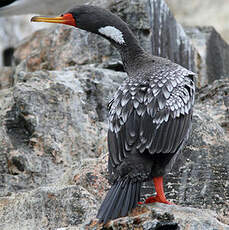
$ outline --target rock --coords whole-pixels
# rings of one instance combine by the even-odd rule
[[[40,23],[39,25],[35,25],[31,23],[30,22],[31,15],[26,15],[28,16],[17,16],[2,18],[0,18],[0,42],[1,40],[0,47],[0,67],[3,66],[11,66],[12,64],[12,57],[15,46],[17,46],[19,42],[27,36],[31,35],[33,32],[42,28],[47,28],[51,26],[49,25]]]
[[[226,77],[225,79],[216,80],[211,84],[205,87],[201,88],[198,94],[196,107],[198,107],[198,109],[203,110],[208,114],[223,128],[228,139],[229,141],[229,95],[229,81]]]
[[[104,196],[109,189],[109,184],[108,180],[109,176],[107,168],[108,156],[108,154],[104,154],[99,157],[100,158],[94,159],[90,159],[82,160],[80,164],[72,168],[71,173],[72,174],[69,178],[70,181],[74,181],[72,182],[77,185],[82,186],[89,192],[94,196],[95,196],[97,200],[101,202]]]
[[[105,122],[107,113],[106,106],[109,99],[126,75],[125,73],[99,69],[87,66],[73,70],[26,73],[22,71],[15,75],[17,79],[17,83],[14,88],[10,89],[2,95],[1,106],[1,117],[0,138],[1,144],[0,148],[2,157],[0,168],[2,168],[3,174],[1,178],[2,187],[0,190],[0,195],[5,195],[11,192],[21,190],[34,188],[52,183],[60,179],[60,175],[73,164],[90,157],[94,158],[107,151],[106,140],[106,135],[107,123]]]
[[[0,218],[0,227],[2,230],[19,229],[55,229],[72,225],[76,226],[82,223],[90,216],[94,216],[97,210],[95,197],[93,196],[80,186],[71,185],[63,186],[53,185],[49,186],[38,188],[31,191],[23,192],[2,198],[1,197],[0,203],[2,208]]]
[[[155,230],[164,229],[175,230],[179,230],[183,229],[188,230],[197,229],[206,230],[215,229],[219,230],[221,229],[228,230],[229,226],[221,222],[219,218],[215,212],[211,211],[192,208],[183,207],[175,205],[154,204],[152,205],[145,205],[138,207],[127,217],[117,219],[110,222],[104,227],[103,227],[95,222],[91,222],[90,224],[83,225],[80,229],[86,229],[90,230],[99,229],[109,229],[114,230],[121,229],[125,230],[132,229]]]
[[[14,79],[13,81],[14,70],[13,68],[7,67],[2,67],[4,68],[0,68],[0,90],[12,87],[13,85]]]
[[[137,36],[145,50],[150,51],[154,55],[165,57],[191,70],[195,70],[195,52],[191,44],[182,27],[176,21],[164,0],[151,0],[149,1],[146,0],[142,1],[115,1],[110,7],[111,11],[118,15],[126,21]]]
[[[16,50],[14,55],[16,64],[20,64],[28,71],[32,72],[38,70],[60,70],[66,67],[96,63],[100,63],[104,61],[106,63],[107,59],[118,58],[119,56],[115,48],[111,47],[108,41],[99,36],[78,29],[72,28],[65,26],[54,26],[47,30],[42,30],[35,33],[29,38],[20,45]]]
[[[199,79],[198,84],[199,82],[199,87],[205,86],[217,79],[228,76],[229,74],[229,46],[222,38],[213,27],[185,27],[185,31],[191,39],[194,46],[197,50],[200,56],[199,63],[198,62],[199,67],[198,71]]]
[[[190,26],[213,26],[222,36],[228,43],[229,41],[229,30],[228,26],[229,16],[229,10],[228,12],[229,2],[226,0],[220,0],[216,1],[208,0],[203,1],[195,0],[190,1],[180,0],[166,0],[169,7],[175,16],[178,22],[183,25]]]

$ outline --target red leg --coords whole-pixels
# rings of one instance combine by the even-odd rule
[[[154,179],[153,177],[153,181],[155,186],[156,194],[156,196],[154,196],[150,197],[145,200],[145,203],[151,203],[156,202],[168,204],[172,204],[171,202],[167,201],[164,193],[163,184],[163,177],[155,177]]]

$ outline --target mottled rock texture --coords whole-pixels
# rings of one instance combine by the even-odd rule
[[[36,26],[33,25],[35,24],[29,23],[30,19],[33,16],[29,15],[23,15],[23,16],[1,17],[0,18],[0,66],[5,66],[7,65],[7,61],[6,61],[8,58],[8,62],[9,66],[11,64],[12,52],[6,52],[15,48],[21,40],[30,35],[35,31],[39,29],[44,28],[50,27],[50,25],[41,24]]]
[[[189,230],[199,229],[204,230],[208,230],[221,229],[228,230],[229,226],[221,222],[218,218],[219,218],[215,212],[208,210],[203,210],[178,206],[170,206],[162,204],[153,204],[155,205],[150,205],[138,207],[127,217],[122,218],[112,221],[105,226],[105,228],[93,222],[82,226],[81,229],[95,230],[96,229],[107,229],[111,230],[122,229],[126,230],[131,229],[154,230],[178,230],[182,229]]]
[[[225,77],[229,75],[229,45],[225,42],[217,31],[212,27],[185,27],[185,31],[191,40],[194,46],[199,53],[198,66],[199,64],[198,73],[199,79],[198,86],[205,86],[210,83],[217,79]]]
[[[94,216],[97,211],[96,199],[86,190],[80,186],[70,185],[66,186],[50,185],[52,186],[41,187],[28,192],[14,194],[0,199],[2,208],[0,218],[0,229],[5,229],[55,229],[58,227],[65,227],[73,225],[77,226],[90,216]],[[89,209],[85,207],[91,207]]]
[[[13,78],[14,72],[13,68],[7,67],[4,67],[0,68],[0,90],[6,89],[11,87],[12,86],[13,86],[14,79]]]
[[[109,186],[106,167],[107,163],[107,146],[106,142],[107,120],[107,103],[126,75],[122,70],[118,53],[102,38],[85,32],[61,26],[53,27],[48,30],[44,30],[37,32],[20,44],[15,53],[15,67],[0,69],[0,229],[88,229],[96,229],[96,212]],[[188,144],[184,151],[184,156],[178,160],[173,170],[165,179],[165,190],[168,198],[178,206],[157,205],[141,206],[131,216],[116,220],[111,223],[109,229],[220,229],[229,229],[229,184],[228,175],[229,171],[228,96],[228,78],[222,78],[203,88],[198,91],[193,120],[193,131]],[[152,10],[152,7],[168,9],[162,1],[155,1],[128,1],[117,1],[111,5],[111,10],[121,16],[130,23],[145,49],[151,50],[152,32],[155,25],[150,24],[147,17],[161,11]],[[152,184],[145,184],[142,193],[142,199],[153,193]],[[164,14],[157,15],[165,25],[169,14],[167,9]],[[160,49],[166,50],[165,43],[161,43]],[[134,23],[137,18],[141,18],[138,23]],[[191,60],[185,59],[186,65]],[[182,62],[184,57],[178,55]]]
[[[178,22],[184,25],[193,26],[213,26],[222,36],[229,43],[229,26],[228,28],[229,13],[228,9],[229,7],[229,2],[226,0],[220,0],[216,1],[210,0],[201,1],[197,0],[188,1],[184,0],[165,0],[171,10],[175,16]]]
[[[0,137],[2,145],[0,147],[2,155],[6,156],[4,165],[8,164],[6,172],[11,174],[5,174],[1,177],[3,181],[8,181],[3,185],[7,189],[2,189],[0,193],[3,195],[8,192],[20,189],[33,188],[57,181],[62,173],[75,162],[80,162],[81,159],[99,156],[102,152],[106,152],[106,139],[105,135],[107,126],[105,122],[107,113],[106,106],[108,99],[124,78],[125,73],[86,67],[75,70],[58,71],[27,73],[21,71],[16,75],[17,83],[7,95],[8,97],[7,101],[1,100],[2,107],[1,114],[1,133]],[[3,96],[5,98],[6,91]]]

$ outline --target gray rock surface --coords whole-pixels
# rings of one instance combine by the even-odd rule
[[[106,132],[107,128],[107,102],[119,85],[125,79],[126,74],[116,70],[122,70],[117,52],[103,39],[97,36],[62,26],[57,26],[50,29],[37,32],[20,44],[15,53],[15,59],[16,67],[1,69],[0,76],[0,229],[62,229],[96,228],[95,215],[103,196],[109,187],[106,168],[107,158]],[[135,227],[142,229],[179,229],[229,229],[229,182],[228,177],[229,169],[228,102],[228,79],[220,79],[199,91],[195,108],[192,136],[182,158],[178,161],[173,170],[165,180],[165,190],[168,198],[178,206],[157,205],[153,206],[143,206],[129,217],[114,221],[111,229],[130,229]],[[112,5],[111,9],[133,25],[133,30],[137,33],[142,45],[148,50],[151,45],[151,26],[145,16],[151,15],[146,10],[147,1],[131,1],[128,9],[126,1],[118,1]],[[153,193],[152,185],[146,184],[143,190],[143,197]],[[155,1],[150,1],[151,6],[166,8],[163,4],[158,6]],[[138,24],[133,23],[136,15],[142,18]],[[166,10],[165,15],[169,16]]]
[[[7,50],[14,49],[18,44],[21,40],[30,35],[37,30],[43,28],[49,28],[50,26],[51,25],[43,24],[35,25],[31,23],[30,22],[31,15],[28,15],[24,16],[20,16],[6,17],[0,18],[0,66],[5,66],[7,65],[6,60],[12,58],[12,52],[7,54]],[[8,60],[8,65],[10,65],[12,61]]]
[[[140,41],[142,46],[148,51],[150,51],[154,55],[165,57],[191,70],[195,70],[195,52],[191,44],[182,27],[176,21],[164,0],[145,0],[141,1],[118,1],[110,6],[112,12],[117,14],[127,22],[135,33]]]
[[[107,125],[104,121],[106,118],[106,105],[110,96],[114,93],[120,82],[127,75],[124,73],[90,67],[85,67],[74,70],[26,73],[22,71],[15,75],[17,79],[17,84],[7,92],[6,89],[2,96],[4,100],[0,101],[1,113],[1,121],[2,125],[0,129],[1,153],[5,157],[2,163],[1,167],[6,174],[3,174],[2,179],[5,189],[1,189],[0,195],[4,195],[10,191],[31,188],[51,183],[57,181],[59,176],[73,163],[89,157],[95,158],[107,150],[105,133]]]
[[[199,67],[198,69],[199,81],[199,86],[203,87],[217,79],[228,76],[229,74],[229,45],[225,42],[217,31],[212,27],[185,27],[185,31],[191,40],[194,46],[197,50],[200,56],[198,63]]]
[[[3,67],[1,68],[0,69],[0,90],[10,88],[12,86],[13,86],[14,79],[13,75],[14,77],[14,69],[9,67]]]
[[[229,43],[229,29],[228,24],[229,18],[229,14],[228,7],[229,9],[229,4],[228,0],[220,0],[216,1],[210,0],[201,1],[197,0],[188,1],[184,0],[166,0],[169,7],[175,16],[178,22],[184,25],[191,26],[213,26],[222,36]]]
[[[204,111],[205,113],[210,115],[214,120],[216,122],[224,129],[226,136],[227,140],[229,137],[229,100],[229,80],[227,76],[226,78],[214,81],[213,83],[207,86],[200,89],[197,96],[197,102],[196,107],[199,109]]]
[[[15,229],[13,230],[32,229],[36,230],[43,229],[55,229],[58,227],[77,226],[90,216],[94,216],[97,211],[97,207],[95,198],[90,193],[80,186],[70,185],[66,186],[62,186],[50,185],[52,186],[41,187],[27,192],[14,194],[0,199],[2,208],[0,218],[0,229],[5,230]],[[90,207],[90,209],[86,209],[86,207]]]
[[[218,218],[219,218],[215,212],[208,210],[203,210],[178,206],[175,205],[171,206],[163,204],[154,204],[135,208],[130,216],[118,219],[110,222],[104,228],[100,225],[98,225],[93,222],[87,225],[83,225],[80,229],[87,229],[92,230],[99,229],[109,229],[113,230],[120,229],[126,230],[131,229],[156,230],[160,229],[161,230],[178,230],[182,229],[189,230],[199,229],[204,230],[208,230],[221,229],[228,230],[229,226],[221,222]],[[75,228],[70,228],[71,229],[73,230]]]

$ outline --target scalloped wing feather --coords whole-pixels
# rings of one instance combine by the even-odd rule
[[[150,154],[161,153],[169,153],[176,152],[178,148],[187,136],[191,125],[192,109],[194,102],[195,87],[194,80],[194,74],[187,70],[182,73],[181,69],[166,75],[166,77],[153,77],[150,81],[142,83],[128,79],[119,89],[113,99],[109,104],[109,129],[108,134],[109,160],[113,168],[116,167],[133,149],[137,149],[140,153],[144,153],[146,149]]]

